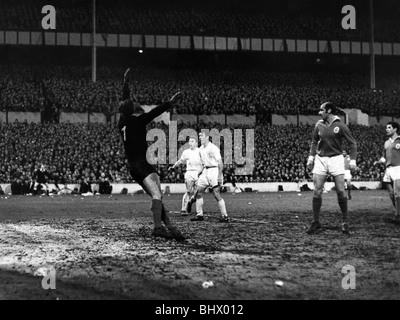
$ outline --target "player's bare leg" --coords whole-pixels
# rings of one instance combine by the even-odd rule
[[[152,198],[152,201],[151,210],[153,214],[154,224],[155,228],[159,228],[162,227],[161,213],[162,209],[162,194],[160,189],[157,183],[159,180],[158,175],[154,173],[152,173],[146,177],[142,182],[143,188],[147,194],[148,193]]]
[[[186,191],[183,196],[182,200],[181,215],[186,215],[188,214],[186,210],[187,203],[188,203],[190,199],[190,195],[188,191]]]
[[[313,215],[314,219],[310,227],[307,232],[309,234],[313,234],[316,230],[321,228],[321,225],[319,219],[320,215],[320,211],[322,204],[322,194],[324,189],[324,185],[326,180],[326,175],[313,174],[313,177],[314,187],[312,205],[313,211]]]
[[[47,183],[42,184],[46,187],[46,195],[49,196],[49,185],[48,187]]]
[[[193,193],[188,202],[186,206],[186,211],[189,215],[190,214],[192,209],[192,205],[196,202],[198,198],[197,195],[199,187],[195,184],[193,186],[192,193]],[[202,193],[205,191],[203,190],[201,193]],[[202,198],[202,195],[201,196]]]
[[[215,199],[216,199],[219,208],[221,213],[221,217],[219,221],[222,222],[229,222],[229,218],[227,213],[224,199],[221,197],[220,193],[220,189],[219,185],[214,187],[213,187],[212,191]]]
[[[396,202],[396,210],[395,214],[394,221],[396,224],[400,224],[400,180],[395,180],[394,183],[394,194]]]
[[[337,195],[338,203],[342,213],[342,232],[346,234],[349,234],[348,223],[348,200],[345,195],[344,182],[344,174],[342,175],[338,175],[334,177],[334,181]]]
[[[197,187],[194,195],[196,204],[196,217],[192,218],[191,221],[202,221],[204,220],[203,211],[203,199],[202,194],[204,193],[205,189],[205,187]]]
[[[395,209],[396,209],[396,201],[394,193],[394,191],[393,187],[392,182],[384,182],[386,183],[386,187],[388,191],[389,195],[390,198]]]
[[[345,181],[347,186],[348,200],[351,200],[352,199],[351,194],[352,185],[351,183],[351,179],[346,179]]]
[[[171,223],[171,222],[168,215],[166,214],[166,210],[164,204],[162,204],[161,209],[161,218],[160,225],[162,220],[166,225],[170,225]],[[162,194],[161,187],[159,183],[159,179],[158,175],[155,176],[158,176],[153,179],[155,179],[157,194],[161,194],[161,199],[160,199],[162,202]],[[151,190],[143,183],[141,185],[145,192],[151,196],[154,200]]]
[[[191,196],[193,192],[194,188],[194,181],[186,181],[186,190],[187,190],[183,196],[182,203],[181,215],[184,216],[185,216],[191,213],[192,212],[187,212],[187,210],[188,204],[191,199]]]
[[[151,210],[153,214],[154,224],[153,236],[157,237],[161,237],[169,239],[175,238],[176,240],[180,241],[185,239],[183,235],[179,231],[172,223],[170,219],[162,202],[162,195],[160,183],[158,174],[152,173],[145,178],[141,184],[146,193],[152,196],[152,201]],[[164,223],[170,232],[167,231],[162,225],[162,220]]]

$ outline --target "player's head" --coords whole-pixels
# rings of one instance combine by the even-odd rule
[[[197,147],[198,143],[196,138],[192,137],[189,139],[189,143],[188,141],[190,149],[195,149]]]
[[[332,115],[336,115],[338,111],[336,106],[331,102],[326,102],[322,104],[321,105],[319,109],[319,113],[325,121],[328,120],[329,116]]]
[[[199,133],[199,136],[200,142],[203,146],[204,145],[209,141],[209,135],[205,132],[203,131]]]
[[[119,108],[119,112],[123,114],[124,115],[129,116],[133,114],[138,115],[139,115],[145,112],[144,111],[143,109],[137,101],[137,100],[128,99],[121,102]]]
[[[343,156],[346,157],[347,155],[347,153],[344,149],[343,151]]]
[[[395,134],[399,134],[400,126],[397,122],[394,122],[392,121],[387,123],[386,130],[387,135],[391,137],[392,136]]]

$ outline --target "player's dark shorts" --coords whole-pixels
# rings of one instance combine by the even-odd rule
[[[140,159],[133,161],[129,161],[129,168],[132,179],[133,179],[138,183],[142,183],[145,178],[152,173],[156,173],[156,171],[153,166],[148,163],[146,159]]]

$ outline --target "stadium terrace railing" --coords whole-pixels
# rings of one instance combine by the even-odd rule
[[[157,122],[163,121],[168,124],[169,120],[187,123],[218,123],[222,125],[245,125],[252,126],[257,123],[257,115],[251,115],[247,116],[242,114],[224,115],[203,115],[181,114],[175,114],[171,115],[167,114],[167,117],[160,116],[154,120]],[[373,117],[363,113],[357,109],[346,109],[347,115],[341,117],[344,122],[348,124],[357,124],[369,126],[380,124],[385,124],[390,121],[395,121],[400,122],[400,118],[388,116]],[[98,123],[107,124],[107,118],[104,113],[67,113],[61,112],[59,118],[59,123]],[[285,115],[271,114],[271,124],[278,125],[314,125],[321,117],[317,115]],[[0,112],[0,123],[14,123],[15,121],[32,123],[42,123],[40,112]],[[109,120],[113,123],[118,123],[119,115],[115,115]]]
[[[298,39],[254,38],[231,37],[188,35],[152,35],[130,34],[101,34],[96,34],[96,47],[111,47],[149,49],[195,50],[214,51],[242,51],[275,52],[320,53],[345,54],[357,54],[366,55],[370,54],[370,49],[369,42],[359,41],[320,40]],[[93,41],[93,37],[91,33],[36,31],[22,31],[4,30],[0,32],[0,45],[17,45],[70,46],[92,46]],[[400,56],[400,43],[380,42],[374,42],[374,54],[379,55]]]
[[[251,190],[251,192],[276,192],[280,191],[287,192],[301,192],[300,188],[306,184],[310,190],[313,190],[313,183],[311,182],[298,183],[294,182],[267,182],[263,183],[237,183],[237,186],[245,190]],[[136,183],[112,183],[112,194],[121,194],[125,188],[128,194],[143,193],[143,191],[140,185]],[[162,193],[177,193],[182,194],[186,192],[186,188],[184,183],[161,183]],[[382,185],[381,181],[352,181],[352,185],[359,189],[368,189],[370,190],[381,189]],[[11,183],[2,183],[0,186],[5,193],[5,195],[11,195]],[[326,191],[331,191],[334,186],[334,182],[326,182],[325,187],[324,185]],[[67,184],[66,187],[70,190],[79,189],[79,184]],[[233,192],[234,188],[230,183],[226,183],[225,185],[227,192]],[[91,185],[93,192],[97,191],[98,193],[99,188],[98,184],[95,183]],[[56,190],[55,184],[48,184],[50,191]]]

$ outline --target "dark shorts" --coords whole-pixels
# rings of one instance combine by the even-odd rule
[[[148,163],[147,160],[143,159],[133,161],[129,161],[129,168],[132,179],[133,179],[138,183],[142,183],[145,178],[152,173],[156,173],[156,171],[153,166]]]

